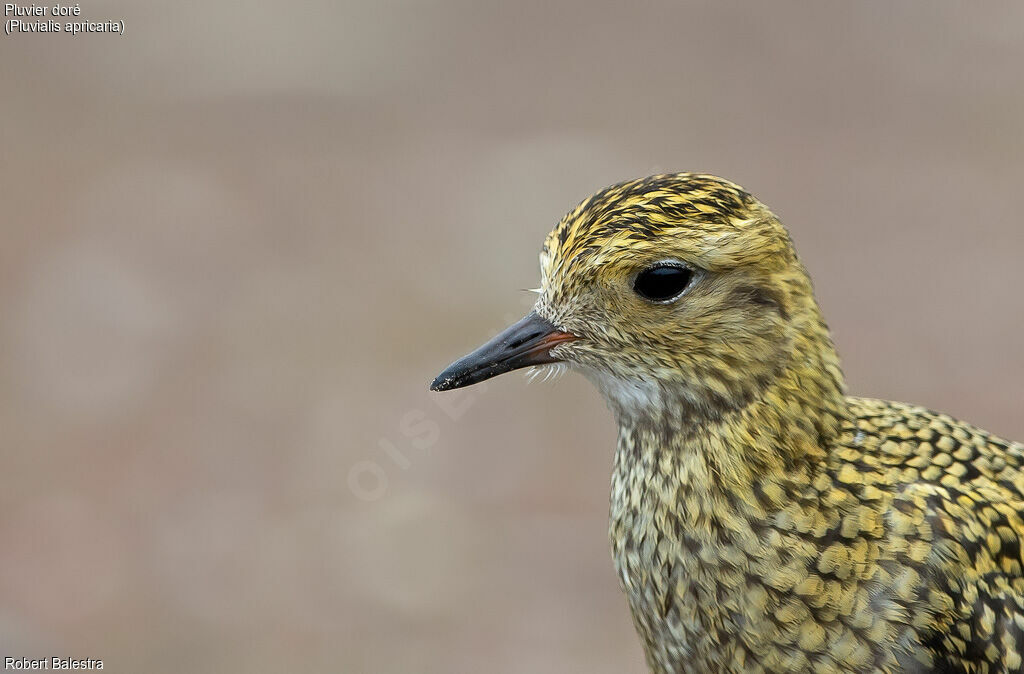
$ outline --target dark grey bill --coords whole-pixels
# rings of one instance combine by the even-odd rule
[[[515,369],[555,362],[559,360],[550,354],[551,349],[558,344],[574,339],[574,335],[560,330],[534,312],[530,312],[523,318],[468,355],[454,362],[432,381],[430,389],[436,391],[450,390],[474,384]]]

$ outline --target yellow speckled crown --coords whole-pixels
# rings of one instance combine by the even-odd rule
[[[773,256],[789,256],[789,239],[784,229],[766,208],[736,184],[712,175],[681,173],[654,176],[613,185],[588,198],[565,216],[546,238],[541,255],[542,275],[551,281],[569,278],[575,272],[589,265],[599,265],[609,258],[651,252],[658,254],[668,240],[679,246],[707,269],[720,269],[738,266],[753,260]]]

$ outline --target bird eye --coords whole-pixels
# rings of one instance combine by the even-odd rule
[[[654,302],[666,303],[679,297],[687,288],[693,275],[690,269],[678,264],[659,263],[639,273],[634,282],[634,291],[644,299]]]

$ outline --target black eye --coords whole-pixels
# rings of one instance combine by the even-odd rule
[[[636,293],[645,299],[654,302],[666,302],[676,299],[688,286],[692,277],[692,272],[687,268],[679,264],[659,263],[641,272],[636,278],[633,286]]]

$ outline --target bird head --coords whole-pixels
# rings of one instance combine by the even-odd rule
[[[781,223],[765,206],[737,185],[714,176],[682,173],[654,176],[610,186],[586,200],[566,215],[546,238],[540,256],[542,281],[537,302],[531,314],[473,353],[451,365],[431,386],[436,391],[464,386],[519,367],[562,362],[580,370],[597,384],[615,411],[622,415],[668,407],[683,415],[717,418],[742,408],[765,393],[788,370],[813,364],[824,382],[807,381],[807,387],[841,388],[838,363],[806,274]]]

